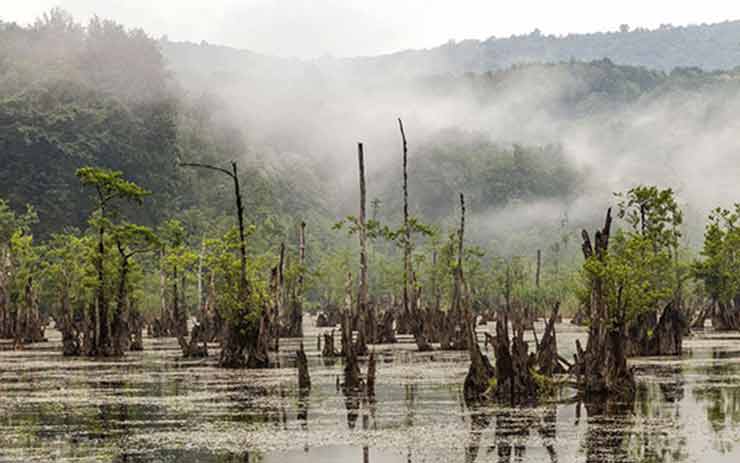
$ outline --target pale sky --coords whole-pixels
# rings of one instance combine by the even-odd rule
[[[342,56],[372,55],[412,48],[426,48],[439,45],[451,39],[502,37],[530,32],[537,27],[546,35],[616,30],[620,24],[652,28],[664,23],[682,25],[740,19],[740,1],[736,0],[505,0],[164,0],[0,0],[0,20],[26,24],[53,6],[61,6],[82,21],[93,15],[114,19],[130,27],[141,27],[155,37],[167,34],[171,40],[205,41],[275,55],[307,58],[325,55]]]

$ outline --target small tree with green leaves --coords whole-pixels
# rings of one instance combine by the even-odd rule
[[[698,318],[697,323],[703,325],[704,317],[711,316],[714,328],[720,330],[740,329],[740,204],[735,204],[734,209],[717,208],[710,214],[704,237],[704,243],[701,252],[701,259],[696,261],[692,268],[694,277],[702,284],[706,293],[710,299],[711,307],[703,311]]]
[[[113,313],[112,324],[112,341],[113,355],[122,356],[129,349],[130,333],[129,329],[130,309],[130,299],[129,290],[132,258],[138,254],[154,251],[158,243],[157,237],[151,229],[144,226],[128,223],[122,223],[115,226],[111,232],[112,238],[118,253],[118,280],[116,294],[116,305]]]
[[[4,199],[0,199],[0,338],[15,338],[15,329],[16,323],[15,312],[11,310],[13,295],[13,291],[11,287],[16,271],[14,267],[13,248],[13,239],[30,234],[30,227],[38,221],[37,215],[31,206],[27,206],[25,213],[17,214]]]
[[[91,339],[87,342],[88,350],[85,354],[91,356],[107,356],[114,355],[110,331],[109,312],[109,301],[106,292],[107,278],[105,262],[107,235],[121,216],[121,204],[126,203],[142,204],[149,192],[132,182],[125,180],[121,172],[107,169],[91,167],[84,167],[77,170],[76,174],[83,186],[89,187],[94,191],[93,200],[95,205],[89,220],[91,225],[97,232],[97,252],[95,258],[95,266],[97,274],[97,283],[94,310],[90,315],[93,321],[92,328],[86,335]]]
[[[62,332],[63,352],[65,356],[81,356],[82,345],[80,337],[84,329],[85,312],[86,306],[93,297],[96,286],[96,275],[94,263],[95,242],[90,236],[79,236],[75,233],[61,233],[52,235],[44,257],[43,282],[42,286],[45,291],[44,298],[52,309],[52,315],[56,322],[56,327]]]

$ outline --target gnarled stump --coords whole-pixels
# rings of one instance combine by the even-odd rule
[[[331,330],[331,332],[323,334],[323,339],[322,356],[326,358],[333,358],[337,356],[337,353],[335,349],[335,339],[334,330]]]
[[[532,373],[535,361],[533,354],[529,356],[527,343],[523,339],[525,328],[524,322],[520,319],[518,314],[513,314],[512,325],[513,331],[511,341],[509,337],[508,324],[508,315],[501,310],[497,316],[495,345],[496,361],[496,379],[495,386],[492,390],[493,395],[497,400],[511,403],[512,405],[530,403],[536,401],[539,391],[539,387]]]
[[[597,275],[592,275],[590,283],[589,319],[590,321],[588,342],[584,351],[577,342],[576,364],[574,369],[578,374],[578,383],[586,394],[599,394],[604,393],[623,396],[634,396],[635,384],[633,372],[627,367],[625,349],[625,314],[610,309],[602,278]],[[586,260],[594,258],[604,262],[607,255],[612,218],[611,209],[607,209],[604,227],[595,233],[593,246],[588,233],[584,230],[582,234],[583,239],[582,250]]]
[[[560,305],[559,302],[554,305],[550,318],[546,322],[545,330],[541,341],[539,344],[536,358],[540,373],[547,376],[551,376],[554,374],[561,374],[567,371],[560,363],[557,347],[555,324],[559,316],[559,309]]]
[[[300,390],[306,391],[311,388],[311,382],[308,367],[308,363],[304,348],[303,342],[301,342],[299,349],[296,353],[296,362],[298,373],[298,385]]]
[[[476,341],[469,346],[471,364],[464,382],[463,393],[466,401],[477,401],[485,399],[485,394],[493,384],[492,382],[496,377],[496,372],[494,368],[487,357],[482,354]]]
[[[389,306],[383,314],[382,320],[378,332],[378,342],[382,344],[392,344],[397,342],[397,340],[394,329],[394,324],[395,320],[394,316],[393,311]]]

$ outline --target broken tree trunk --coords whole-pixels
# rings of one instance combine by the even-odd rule
[[[717,302],[714,306],[711,316],[712,328],[717,331],[735,331],[740,330],[740,304],[733,304],[734,301],[729,303]]]
[[[585,351],[578,347],[575,369],[578,375],[579,384],[586,394],[608,393],[614,395],[633,396],[635,389],[634,373],[627,367],[625,348],[625,315],[619,307],[609,307],[602,276],[592,274],[590,284],[591,293],[589,304],[589,336]],[[612,219],[610,207],[606,215],[604,227],[595,233],[593,245],[588,233],[584,230],[582,234],[583,239],[582,250],[586,260],[594,258],[606,262]]]
[[[332,358],[337,356],[337,353],[335,349],[335,341],[334,330],[331,330],[331,332],[323,334],[323,339],[322,356],[326,358]]]
[[[411,275],[412,283],[412,295],[411,304],[409,308],[410,320],[412,327],[412,332],[419,352],[426,352],[434,350],[426,337],[424,328],[425,318],[421,305],[421,297],[422,291],[421,286],[417,288],[415,272],[412,271]]]
[[[402,318],[406,326],[403,328],[408,328],[408,324],[416,325],[417,323],[410,310],[409,289],[409,281],[411,269],[411,236],[409,222],[408,193],[408,159],[407,161],[408,148],[407,141],[402,120],[399,117],[398,122],[402,138],[403,170],[403,216],[404,236],[403,249],[404,253],[403,280],[403,305]],[[418,327],[411,328],[416,338],[417,337]]]
[[[358,351],[358,355],[366,355],[367,351],[367,341],[374,342],[376,325],[375,318],[369,313],[368,300],[368,268],[367,245],[366,208],[366,187],[364,161],[364,151],[362,143],[358,143],[358,156],[360,199],[360,213],[358,218],[360,249],[360,278],[357,302],[356,321],[356,325],[358,332],[358,342],[356,348]]]
[[[366,379],[366,385],[365,391],[368,398],[372,400],[375,396],[376,365],[375,353],[371,352],[368,359],[368,365]]]
[[[397,340],[394,329],[394,323],[395,319],[392,307],[387,307],[384,313],[380,324],[380,328],[378,334],[378,342],[382,344],[389,344],[396,343]]]
[[[216,166],[196,163],[181,163],[180,166],[203,168],[218,171],[230,177],[233,181],[239,236],[240,273],[238,283],[238,299],[241,307],[228,317],[222,317],[226,320],[223,329],[221,356],[218,364],[223,367],[242,367],[247,363],[245,359],[245,350],[249,350],[252,364],[262,365],[269,364],[269,354],[262,348],[266,345],[264,315],[269,309],[264,308],[259,327],[256,331],[245,322],[246,317],[252,316],[257,308],[251,306],[250,299],[251,290],[247,275],[247,267],[246,238],[244,222],[244,208],[241,194],[237,163],[232,161],[230,171]],[[257,332],[256,340],[245,334],[249,330]]]
[[[496,336],[494,340],[496,361],[496,378],[495,385],[492,389],[492,394],[497,400],[508,402],[513,405],[532,403],[538,399],[539,387],[533,375],[534,362],[534,356],[528,354],[528,345],[523,339],[525,328],[521,315],[516,313],[511,313],[512,336],[510,340],[508,331],[509,314],[499,309],[496,324]]]
[[[683,313],[675,308],[674,304],[670,301],[659,316],[653,311],[638,314],[635,318],[627,327],[627,337],[625,345],[625,356],[651,356],[680,355],[682,351],[682,342],[687,323]]]
[[[538,346],[536,357],[536,361],[540,373],[546,376],[551,376],[554,374],[561,374],[566,372],[566,368],[561,365],[557,349],[557,344],[555,328],[555,324],[558,319],[560,303],[558,301],[554,306],[550,318],[546,322],[544,334]]]
[[[482,400],[486,397],[486,393],[491,387],[496,377],[496,371],[486,356],[482,353],[475,337],[475,328],[471,325],[469,328],[471,340],[468,349],[471,363],[464,382],[463,393],[466,401],[478,401]]]
[[[361,385],[360,370],[358,365],[357,352],[357,347],[353,341],[352,318],[351,314],[352,310],[352,275],[348,272],[345,290],[345,306],[342,315],[342,354],[344,357],[344,386],[345,390],[358,390]]]
[[[298,385],[299,389],[305,391],[310,390],[311,386],[311,382],[309,374],[307,357],[306,356],[303,342],[301,342],[299,349],[296,353],[296,361],[298,373]]]

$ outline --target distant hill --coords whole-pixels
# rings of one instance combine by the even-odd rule
[[[678,67],[696,67],[705,70],[729,70],[740,66],[740,21],[727,21],[721,23],[684,26],[665,25],[655,30],[623,28],[618,32],[575,34],[559,37],[542,34],[537,30],[527,35],[477,40],[452,41],[435,48],[419,50],[408,50],[380,56],[349,58],[322,58],[308,61],[275,58],[232,48],[203,43],[199,45],[187,43],[162,42],[163,53],[177,74],[202,75],[204,70],[220,73],[220,77],[226,80],[241,77],[251,78],[264,73],[288,79],[317,72],[342,76],[342,79],[386,79],[391,80],[429,75],[475,73],[505,69],[517,64],[528,63],[553,63],[569,61],[591,61],[606,58],[618,64],[646,67],[650,69],[668,71]]]

